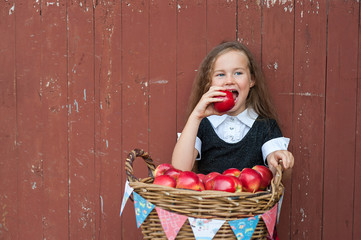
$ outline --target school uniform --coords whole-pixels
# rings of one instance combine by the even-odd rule
[[[290,139],[283,137],[282,133],[277,123],[274,119],[268,119],[260,117],[253,109],[249,108],[236,116],[230,116],[226,114],[221,116],[213,115],[203,119],[200,124],[197,136],[195,147],[199,154],[196,160],[198,160],[198,170],[200,173],[207,174],[214,171],[221,173],[228,168],[235,168],[242,169],[246,167],[251,168],[256,165],[266,165],[266,157],[272,152],[278,150],[287,150]]]

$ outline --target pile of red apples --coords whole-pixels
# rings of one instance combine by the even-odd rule
[[[270,184],[273,177],[272,172],[265,166],[261,165],[257,165],[252,168],[245,168],[241,170],[234,168],[229,168],[222,173],[216,172],[212,172],[206,175],[199,173],[197,174],[191,171],[182,171],[173,167],[172,164],[164,163],[159,165],[158,165],[154,172],[154,184],[182,189],[187,189],[199,191],[209,190],[231,192],[231,193],[244,192],[249,192],[253,193],[266,190]]]

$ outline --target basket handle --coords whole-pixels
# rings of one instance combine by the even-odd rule
[[[276,168],[276,172],[273,180],[276,187],[280,186],[280,185],[282,178],[283,168],[282,164],[279,164]]]
[[[154,165],[153,161],[148,153],[141,149],[133,149],[128,155],[125,162],[125,169],[127,176],[128,181],[131,182],[140,181],[139,179],[134,176],[133,165],[134,160],[138,157],[142,157],[146,164],[147,164],[148,170],[148,176],[153,178],[153,173],[155,169],[155,165]]]

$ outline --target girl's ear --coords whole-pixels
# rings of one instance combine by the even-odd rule
[[[250,88],[251,88],[255,85],[255,81],[253,80],[251,80],[250,83]]]

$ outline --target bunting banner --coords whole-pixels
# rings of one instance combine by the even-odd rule
[[[187,219],[187,216],[181,215],[156,207],[156,210],[158,214],[158,216],[161,222],[161,224],[166,235],[168,240],[174,240],[176,237],[179,231]]]
[[[125,206],[130,196],[134,189],[129,185],[129,181],[127,180],[125,184],[124,193],[121,206],[120,215],[121,216]]]
[[[276,204],[273,208],[263,214],[262,215],[263,221],[264,221],[269,233],[269,234],[273,240],[273,237],[275,226],[277,214],[278,206],[278,204]]]
[[[282,204],[285,191],[284,189],[283,192],[283,193],[278,203],[277,214],[277,225],[279,222],[279,220],[281,208]]]
[[[212,240],[215,235],[225,222],[225,220],[208,219],[204,219],[188,217],[189,222],[192,228],[192,230],[196,240]]]
[[[255,217],[251,217],[242,219],[234,220],[228,222],[235,235],[237,239],[238,240],[250,240],[256,227],[259,221],[260,215],[256,215]]]
[[[137,225],[138,229],[140,226],[144,221],[152,210],[154,209],[155,205],[149,202],[135,192],[133,192],[134,203]]]

